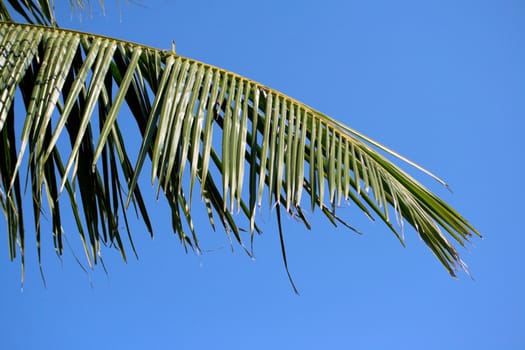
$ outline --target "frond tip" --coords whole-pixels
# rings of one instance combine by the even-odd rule
[[[452,208],[386,158],[384,152],[403,158],[387,148],[329,117],[277,91],[228,71],[168,52],[114,39],[76,32],[35,26],[0,23],[0,148],[0,201],[6,220],[11,258],[15,258],[17,241],[23,258],[24,250],[24,232],[20,172],[26,167],[30,181],[37,242],[40,247],[40,216],[45,207],[50,211],[54,244],[57,252],[62,253],[62,207],[57,203],[69,203],[89,264],[98,262],[103,244],[115,245],[126,258],[119,218],[124,218],[128,239],[132,237],[126,215],[127,206],[132,203],[152,235],[153,229],[138,180],[146,160],[151,161],[151,179],[170,204],[173,230],[185,246],[200,249],[192,216],[193,186],[198,183],[211,225],[215,227],[214,214],[226,230],[244,247],[236,211],[240,212],[249,226],[251,238],[257,230],[256,209],[266,197],[269,204],[292,214],[309,227],[302,211],[306,193],[313,211],[316,207],[332,223],[345,222],[334,213],[341,201],[351,201],[367,215],[380,217],[403,243],[403,222],[410,224],[451,275],[463,264],[451,240],[461,245],[479,232]],[[128,156],[129,143],[138,137],[141,145],[135,160]],[[15,131],[15,115],[25,107],[25,119],[19,135]],[[119,114],[124,103],[131,110],[132,117]],[[18,90],[23,100],[14,105]],[[431,173],[416,165],[418,169],[435,178]],[[137,137],[132,136],[134,119]]]

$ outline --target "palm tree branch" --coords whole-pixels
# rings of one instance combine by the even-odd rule
[[[66,189],[88,261],[96,263],[101,254],[101,243],[112,245],[126,258],[119,225],[119,212],[123,212],[127,234],[135,252],[125,212],[130,203],[135,203],[151,235],[153,230],[139,184],[139,178],[147,159],[151,167],[151,181],[157,184],[157,195],[163,193],[172,210],[172,227],[184,244],[199,250],[197,234],[192,217],[193,186],[198,180],[212,227],[214,211],[219,217],[227,233],[232,232],[243,248],[241,230],[232,215],[237,211],[247,219],[252,238],[256,226],[256,208],[261,205],[266,188],[270,208],[277,205],[276,213],[282,242],[280,205],[289,213],[297,213],[305,225],[309,225],[302,213],[302,191],[309,193],[311,210],[317,207],[330,222],[344,221],[334,214],[341,201],[352,201],[370,217],[374,211],[404,243],[403,222],[409,223],[452,275],[461,261],[452,241],[462,245],[473,235],[479,235],[475,228],[442,200],[386,158],[384,154],[395,156],[445,185],[443,181],[427,170],[352,129],[304,104],[268,87],[226,70],[168,52],[129,42],[73,31],[29,25],[0,23],[0,46],[3,52],[0,63],[0,129],[4,154],[9,155],[0,164],[2,190],[0,197],[7,223],[11,259],[15,257],[14,242],[18,242],[23,256],[23,235],[20,172],[23,162],[28,158],[38,247],[40,243],[40,215],[45,209],[43,197],[47,198],[56,246],[62,254],[61,192]],[[125,140],[119,131],[126,125],[126,136],[132,132],[122,112],[123,105],[128,107],[137,126],[138,154],[134,162],[130,160],[127,149],[135,142]],[[13,126],[15,91],[23,93],[26,117],[16,144]],[[85,218],[80,219],[76,198],[78,194]],[[394,216],[398,222],[399,229],[391,223]],[[184,234],[188,228],[192,236]]]

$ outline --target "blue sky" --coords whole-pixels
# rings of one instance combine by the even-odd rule
[[[368,220],[351,207],[343,214],[364,233],[361,237],[341,227],[336,230],[315,213],[310,215],[314,228],[309,232],[291,219],[284,220],[290,267],[301,296],[294,295],[282,265],[276,223],[267,209],[261,215],[264,234],[256,239],[254,262],[235,244],[233,254],[223,233],[201,225],[201,244],[211,251],[202,255],[186,254],[169,228],[169,213],[160,204],[154,213],[157,235],[152,242],[137,222],[135,240],[141,258],[124,264],[116,252],[104,250],[109,277],[99,267],[85,275],[68,251],[61,261],[53,254],[51,239],[44,241],[44,260],[47,288],[43,286],[36,263],[35,243],[28,239],[26,282],[20,290],[20,262],[9,263],[6,241],[0,245],[0,278],[3,282],[0,301],[0,344],[7,349],[53,348],[58,349],[164,349],[169,348],[296,349],[525,349],[525,295],[522,215],[525,211],[523,183],[525,67],[525,4],[521,1],[407,1],[288,1],[268,0],[264,2],[155,0],[140,5],[107,1],[105,17],[94,0],[92,13],[79,21],[64,1],[57,5],[60,26],[89,31],[167,49],[175,39],[178,53],[231,70],[286,93],[368,135],[437,173],[451,185],[453,194],[418,173],[413,173],[469,219],[485,235],[462,252],[475,280],[462,273],[457,280],[450,277],[411,229],[407,231],[407,248],[403,248],[385,226]],[[79,257],[77,237],[72,233],[68,238]],[[5,233],[3,216],[0,225]]]

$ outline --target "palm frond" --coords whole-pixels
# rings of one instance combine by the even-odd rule
[[[119,219],[121,212],[130,241],[132,236],[127,224],[126,209],[132,203],[152,235],[153,229],[138,180],[146,160],[151,162],[151,181],[170,203],[173,229],[185,247],[200,249],[191,212],[194,185],[198,182],[211,225],[215,227],[214,214],[218,217],[224,229],[244,247],[236,212],[247,219],[251,238],[257,230],[256,210],[266,198],[270,207],[276,206],[284,258],[284,244],[279,215],[283,209],[309,227],[302,209],[305,204],[320,211],[330,222],[347,224],[335,212],[342,201],[354,202],[366,215],[380,217],[403,244],[403,222],[410,224],[451,275],[462,263],[452,240],[462,245],[479,232],[452,208],[385,157],[385,153],[397,156],[444,184],[440,179],[385,147],[335,120],[277,91],[231,72],[169,52],[110,38],[60,29],[0,22],[0,153],[0,201],[6,220],[10,256],[14,260],[18,243],[23,262],[25,232],[22,205],[22,171],[25,167],[30,181],[37,243],[40,248],[40,216],[45,207],[50,211],[55,248],[60,255],[63,250],[62,206],[69,202],[89,265],[96,264],[101,254],[101,244],[114,244],[126,259]],[[135,121],[141,144],[136,160],[128,156],[131,120]],[[25,113],[22,131],[15,133],[15,115]],[[133,116],[120,113],[125,104]],[[18,90],[23,101],[16,102]]]

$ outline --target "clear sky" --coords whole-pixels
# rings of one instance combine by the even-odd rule
[[[525,4],[522,0],[346,1],[273,0],[259,1],[152,0],[139,5],[108,0],[105,17],[94,0],[91,16],[85,14],[80,22],[65,1],[56,1],[60,26],[94,32],[169,50],[174,38],[178,53],[233,71],[277,89],[337,119],[396,150],[442,176],[454,190],[452,194],[423,176],[417,177],[455,207],[485,235],[462,252],[475,280],[462,273],[453,280],[411,229],[407,231],[407,249],[379,222],[370,222],[353,208],[341,212],[364,233],[361,237],[342,227],[335,229],[315,214],[310,215],[314,230],[308,231],[291,219],[284,220],[290,268],[301,295],[294,295],[282,265],[276,222],[268,211],[262,213],[264,234],[255,241],[256,260],[252,261],[236,244],[232,253],[225,235],[201,224],[200,239],[207,254],[186,254],[169,228],[169,214],[161,204],[154,211],[156,237],[152,242],[138,222],[135,226],[135,241],[141,258],[124,264],[115,251],[104,250],[108,277],[99,266],[87,276],[67,250],[61,262],[54,254],[50,237],[44,243],[45,289],[38,271],[34,241],[28,240],[26,281],[21,291],[19,260],[9,263],[6,241],[0,241],[0,349],[373,349],[525,349],[525,234],[522,221],[525,211],[523,182],[525,90]],[[74,231],[68,236],[75,253],[83,258]],[[5,240],[5,220],[0,217],[0,229]]]

